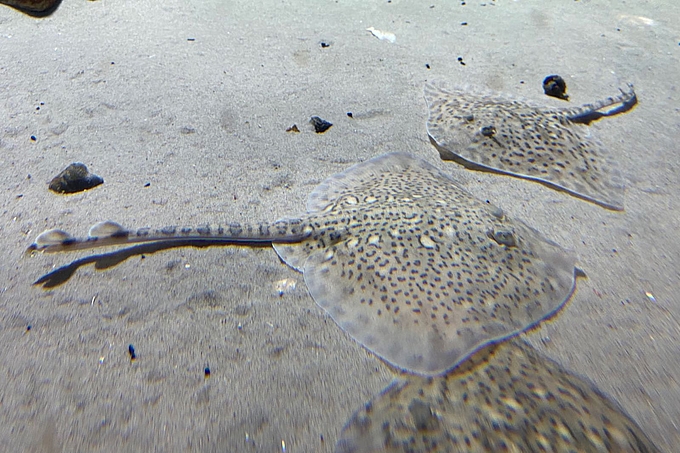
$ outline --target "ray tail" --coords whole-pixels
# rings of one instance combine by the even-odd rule
[[[238,244],[244,244],[282,242],[297,242],[305,238],[311,233],[311,229],[305,226],[301,219],[286,219],[271,223],[262,223],[254,225],[247,225],[236,223],[211,225],[211,224],[195,227],[188,227],[168,226],[160,228],[142,228],[134,230],[128,229],[117,223],[112,221],[99,222],[91,227],[87,237],[77,238],[62,230],[56,229],[47,230],[40,234],[26,252],[41,251],[49,253],[90,249],[98,247],[185,240],[202,240]]]

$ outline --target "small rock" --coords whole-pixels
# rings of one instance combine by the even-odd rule
[[[323,133],[329,129],[333,124],[317,116],[312,116],[310,120],[310,123],[314,126],[316,134],[317,133]]]
[[[549,96],[564,100],[569,100],[569,97],[566,93],[567,88],[566,83],[563,78],[558,75],[549,75],[544,79],[543,84],[544,93]]]
[[[13,7],[30,15],[47,15],[54,11],[58,7],[62,0],[0,0],[0,3]]]
[[[57,193],[75,193],[90,189],[104,182],[103,178],[95,174],[91,174],[83,163],[72,163],[51,181],[49,185],[49,189]]]

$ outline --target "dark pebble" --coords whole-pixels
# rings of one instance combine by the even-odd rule
[[[324,120],[317,116],[312,116],[310,120],[310,123],[314,126],[316,133],[323,133],[329,129],[332,125],[333,124],[329,122],[325,120]]]
[[[49,183],[49,189],[57,193],[77,193],[94,187],[103,183],[105,181],[100,176],[90,173],[85,165],[81,163],[72,163]]]
[[[62,0],[0,0],[0,3],[10,6],[30,15],[39,16],[47,15],[53,12],[58,7]]]
[[[563,78],[558,75],[548,75],[543,81],[543,85],[544,93],[549,96],[568,101],[569,97],[566,93],[567,89],[566,83]]]

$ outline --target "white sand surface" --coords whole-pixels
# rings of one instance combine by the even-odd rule
[[[480,199],[488,199],[576,253],[588,279],[579,279],[576,295],[557,319],[529,335],[533,344],[571,370],[587,376],[621,404],[659,446],[670,453],[680,444],[680,270],[680,207],[679,110],[680,8],[674,0],[648,2],[511,0],[451,2],[320,0],[241,2],[231,1],[65,0],[53,15],[39,20],[0,5],[0,179],[3,191],[0,227],[3,256],[0,271],[0,445],[7,451],[182,451],[281,452],[331,452],[341,429],[350,414],[393,379],[388,367],[341,331],[308,294],[302,276],[280,262],[272,248],[180,248],[131,259],[109,269],[81,268],[67,283],[47,291],[31,284],[43,274],[87,253],[24,256],[24,250],[42,230],[57,227],[81,236],[96,221],[112,219],[130,227],[266,221],[304,211],[307,194],[323,179],[353,164],[390,151],[406,151],[424,158],[451,174]],[[627,185],[625,213],[615,213],[527,181],[469,171],[439,158],[426,135],[422,84],[431,79],[490,88],[555,105],[565,105],[542,94],[541,80],[554,72],[566,78],[573,105],[613,95],[629,81],[636,85],[640,105],[633,111],[591,126],[620,162]],[[47,190],[49,179],[77,160],[105,179],[104,185],[76,195],[60,196]],[[335,124],[326,134],[316,135],[307,121],[315,114]],[[294,278],[297,288],[279,297],[273,283]],[[367,27],[395,34],[395,43],[375,38]],[[131,363],[127,345],[133,344],[138,358]],[[300,134],[285,132],[296,123]]]

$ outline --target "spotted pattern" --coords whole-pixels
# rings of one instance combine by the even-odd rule
[[[520,221],[510,219],[498,208],[474,198],[436,168],[407,154],[386,154],[355,166],[326,180],[310,194],[306,214],[297,218],[282,219],[272,224],[250,226],[231,223],[189,228],[171,227],[128,230],[114,222],[103,222],[91,227],[88,238],[78,239],[63,231],[51,230],[40,235],[31,250],[59,251],[92,248],[96,246],[193,239],[235,244],[270,243],[287,264],[303,273],[311,295],[353,339],[395,366],[416,373],[435,375],[453,367],[484,345],[514,336],[556,313],[568,300],[575,287],[575,258]]]
[[[422,453],[431,452],[654,452],[660,451],[629,416],[613,401],[596,388],[593,383],[568,371],[540,354],[527,343],[517,339],[481,350],[458,368],[441,377],[429,378],[411,375],[403,375],[351,417],[342,432],[335,453],[400,452]]]
[[[427,128],[431,140],[444,160],[452,160],[471,169],[495,172],[535,181],[612,210],[623,210],[624,184],[617,165],[601,142],[594,138],[585,123],[616,112],[629,110],[638,101],[632,86],[618,96],[578,107],[556,108],[539,106],[493,92],[479,93],[461,89],[447,89],[428,83],[424,90],[429,112]]]
[[[520,221],[509,219],[500,209],[476,199],[433,166],[405,154],[388,154],[363,163],[328,179],[310,195],[307,218],[315,230],[310,239],[330,225],[338,237],[320,247],[317,240],[273,245],[281,258],[290,265],[301,270],[313,299],[328,311],[335,321],[356,340],[392,364],[415,373],[435,375],[453,367],[483,345],[513,336],[557,312],[571,296],[575,283],[575,258]]]

